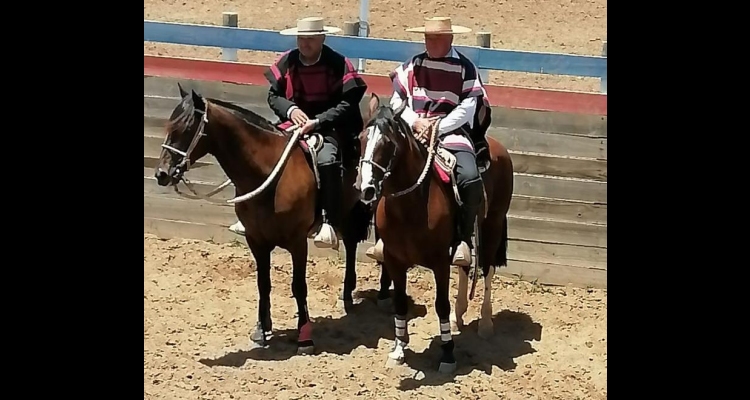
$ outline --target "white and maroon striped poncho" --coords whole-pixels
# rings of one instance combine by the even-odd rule
[[[396,68],[390,75],[393,85],[394,94],[391,100],[391,106],[396,109],[403,101],[407,101],[407,108],[401,117],[411,126],[416,118],[438,116],[442,118],[439,128],[439,135],[446,146],[458,149],[465,147],[474,148],[466,136],[473,126],[475,114],[481,106],[490,106],[476,66],[466,57],[453,48],[446,57],[435,59],[428,58],[426,52],[420,53]]]

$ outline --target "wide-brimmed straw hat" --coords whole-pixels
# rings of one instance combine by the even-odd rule
[[[424,26],[406,29],[407,32],[430,34],[461,34],[471,32],[471,29],[467,27],[456,25],[452,25],[450,17],[432,17],[430,18],[426,18]]]
[[[285,29],[279,32],[282,35],[302,36],[319,35],[323,35],[331,33],[336,33],[342,30],[338,28],[329,26],[324,26],[324,19],[321,17],[307,17],[297,21],[297,27]]]

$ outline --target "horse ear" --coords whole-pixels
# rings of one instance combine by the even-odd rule
[[[191,93],[193,104],[200,109],[200,108],[203,104],[204,106],[203,99],[195,90],[191,89]]]
[[[374,93],[372,93],[369,101],[368,108],[369,114],[371,118],[375,113],[380,104],[380,100],[378,96]]]
[[[180,98],[185,98],[188,94],[183,88],[179,82],[177,84],[179,90],[180,96]]]
[[[402,101],[402,103],[394,111],[394,116],[397,118],[399,118],[403,112],[404,112],[407,105],[407,103],[406,101]]]

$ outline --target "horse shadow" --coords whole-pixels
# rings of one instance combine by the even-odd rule
[[[486,340],[479,337],[477,333],[478,319],[465,326],[459,334],[454,335],[455,348],[454,352],[458,365],[456,372],[452,374],[444,374],[437,371],[440,357],[442,353],[439,336],[435,337],[428,348],[423,353],[416,353],[409,349],[406,350],[406,365],[413,369],[420,371],[425,375],[422,379],[406,378],[401,381],[398,387],[402,392],[417,389],[423,386],[440,386],[446,383],[454,381],[456,376],[468,375],[475,370],[480,370],[491,376],[493,365],[505,371],[515,369],[517,365],[514,359],[526,354],[531,354],[537,352],[528,341],[540,341],[542,334],[542,326],[525,313],[504,310],[494,315],[492,319],[494,327],[494,335]]]
[[[355,304],[349,307],[346,314],[341,317],[322,317],[312,318],[314,326],[315,355],[328,354],[335,354],[340,355],[349,354],[357,347],[377,348],[380,339],[395,341],[393,313],[384,311],[377,306],[377,290],[372,289],[359,292],[355,292]],[[248,360],[279,361],[289,359],[297,354],[296,342],[298,334],[296,329],[283,329],[274,331],[268,347],[264,348],[253,344],[251,350],[243,350],[233,351],[214,359],[206,358],[198,360],[203,364],[210,367],[217,366],[240,367]],[[427,312],[425,305],[416,305],[411,297],[407,295],[409,318],[424,317]]]

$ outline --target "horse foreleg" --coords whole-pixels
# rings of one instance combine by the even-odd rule
[[[271,279],[270,274],[270,263],[271,251],[265,248],[250,246],[253,255],[255,260],[257,272],[257,283],[259,295],[258,318],[255,330],[251,335],[251,340],[257,344],[266,347],[272,335],[272,324],[270,308]]]
[[[446,264],[433,269],[434,273],[436,288],[436,295],[435,306],[439,321],[440,330],[441,346],[443,353],[440,360],[439,371],[443,373],[453,373],[456,369],[456,362],[454,354],[454,342],[452,338],[451,329],[449,320],[450,310],[449,288],[450,272],[450,265]]]
[[[345,254],[345,272],[343,290],[340,298],[343,302],[343,307],[346,312],[353,303],[353,293],[356,288],[356,281],[357,277],[356,272],[356,261],[357,241],[348,237],[344,237]]]
[[[459,278],[458,281],[458,291],[456,301],[455,310],[450,315],[451,330],[458,332],[462,329],[464,325],[463,317],[468,308],[468,267],[457,266]]]
[[[484,295],[481,310],[481,318],[478,327],[478,335],[482,338],[486,339],[490,337],[494,334],[494,329],[492,319],[492,295],[491,291],[492,285],[492,281],[495,271],[495,266],[489,266],[484,274]]]
[[[404,364],[405,356],[404,350],[408,347],[409,341],[409,336],[407,326],[407,319],[408,305],[406,291],[406,280],[408,267],[394,260],[386,254],[384,265],[387,268],[389,276],[393,279],[394,289],[394,301],[395,315],[394,319],[395,325],[395,341],[393,349],[388,355],[387,367]]]
[[[390,295],[390,288],[392,281],[387,269],[383,263],[376,263],[380,268],[381,272],[380,281],[380,288],[377,297],[377,303],[380,308],[385,311],[391,312],[392,310],[393,302]]]
[[[308,290],[306,280],[306,267],[308,250],[306,237],[301,237],[299,241],[290,250],[293,267],[292,292],[297,304],[298,310],[298,331],[297,354],[310,354],[314,353],[314,347],[312,331],[313,327],[308,315],[307,300]]]

